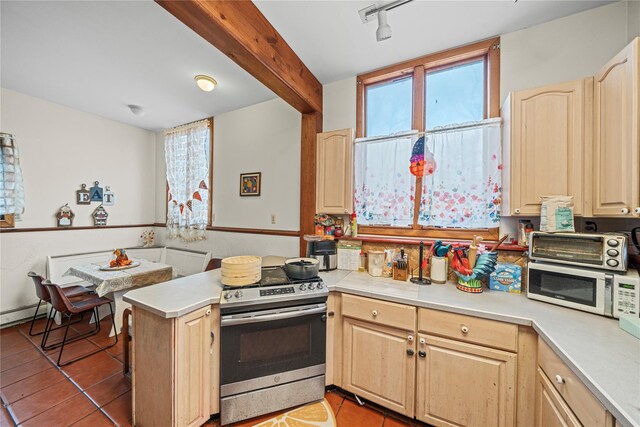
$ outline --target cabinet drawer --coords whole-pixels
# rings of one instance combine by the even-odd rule
[[[416,323],[416,308],[399,304],[345,294],[342,294],[342,313],[343,317],[350,317],[378,324],[410,331],[414,331]]]
[[[578,418],[582,424],[590,426],[605,426],[610,416],[607,411],[580,380],[564,363],[556,354],[542,339],[538,339],[538,364],[550,380],[554,387],[561,395]]]
[[[419,308],[418,328],[420,332],[447,337],[458,340],[512,351],[516,352],[517,348],[518,326],[502,322],[435,310]]]

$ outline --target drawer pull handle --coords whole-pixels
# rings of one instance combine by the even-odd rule
[[[555,379],[558,384],[562,384],[566,382],[565,381],[563,377],[561,375],[557,374],[555,377]]]
[[[207,316],[211,315],[211,309],[207,309],[209,310],[206,310],[205,315]]]
[[[419,357],[424,358],[426,357],[426,352],[421,350],[421,351],[418,352]]]
[[[628,214],[629,214],[630,210],[626,207],[620,209],[620,213],[625,215]]]
[[[327,311],[327,316],[330,317],[334,317],[335,313],[333,311],[329,311],[328,313]]]
[[[407,340],[407,341],[412,342],[413,342],[414,338],[412,335],[408,335]]]
[[[426,339],[424,338],[420,338],[419,341],[420,344],[422,345],[426,344]]]
[[[378,315],[378,311],[376,310],[372,310],[372,316],[376,317]]]
[[[408,349],[406,350],[407,354],[407,355],[412,356],[415,354],[414,350],[412,349]]]
[[[469,332],[469,330],[468,326],[464,325],[462,325],[461,328],[461,332],[465,334]]]
[[[521,212],[522,211],[518,208],[516,208],[515,210],[514,208],[514,213],[516,214],[520,214]]]

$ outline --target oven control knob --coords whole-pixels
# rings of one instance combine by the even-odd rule
[[[615,239],[610,239],[607,241],[607,245],[613,247],[617,247],[619,245],[619,241]]]
[[[607,265],[611,267],[615,267],[619,265],[619,262],[617,260],[613,259],[610,259],[606,261]]]
[[[228,300],[232,297],[232,293],[229,291],[228,291],[224,293],[224,297],[227,301]]]
[[[607,255],[614,257],[617,257],[619,255],[619,251],[614,249],[608,249],[607,251]]]
[[[305,291],[307,288],[306,283],[305,285],[304,283],[300,285],[299,288],[301,291]]]
[[[322,289],[323,287],[323,283],[318,283],[316,287],[318,289]]]
[[[243,294],[242,291],[238,290],[236,291],[235,292],[235,297],[237,298],[241,298]]]
[[[308,288],[310,290],[314,290],[315,286],[314,283],[309,283]]]

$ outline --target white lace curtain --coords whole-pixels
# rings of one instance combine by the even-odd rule
[[[414,209],[415,177],[409,172],[409,162],[415,137],[390,137],[377,141],[357,142],[355,148],[355,188],[354,192],[355,208],[358,224],[365,225],[409,226],[413,223]]]
[[[17,220],[24,211],[24,197],[23,178],[20,165],[19,152],[13,135],[0,132],[0,215],[14,214]]]
[[[172,238],[179,237],[183,240],[188,241],[203,240],[206,236],[206,228],[208,220],[210,159],[210,133],[208,120],[200,121],[170,129],[165,132],[165,154],[167,169],[167,237]]]
[[[434,155],[438,167],[432,175],[424,177],[418,224],[425,226],[472,228],[489,228],[498,227],[500,217],[502,157],[501,150],[501,118],[480,121],[437,128],[428,134],[427,146]]]

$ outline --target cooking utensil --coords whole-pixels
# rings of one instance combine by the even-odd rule
[[[297,279],[309,279],[318,276],[319,270],[319,261],[314,258],[292,258],[285,261],[284,266],[285,271],[290,278]]]
[[[260,280],[261,276],[261,267],[262,259],[258,256],[238,256],[225,258],[221,262],[221,280],[222,284],[230,286],[241,286],[254,283]]]

